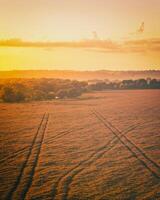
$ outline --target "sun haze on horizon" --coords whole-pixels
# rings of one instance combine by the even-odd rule
[[[160,21],[159,23],[160,15],[160,0],[134,0],[111,0],[113,1],[103,0],[99,1],[93,0],[53,0],[16,0],[12,1],[6,0],[0,0],[0,70],[52,69],[65,70],[63,69],[80,70],[98,70],[102,69],[113,70],[137,70],[160,69]]]

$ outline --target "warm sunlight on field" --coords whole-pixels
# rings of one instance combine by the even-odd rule
[[[40,0],[0,0],[0,200],[160,200],[160,19],[160,0]]]
[[[126,90],[120,91],[95,92],[82,95],[79,99],[71,100],[57,100],[46,102],[39,102],[12,104],[0,103],[0,146],[2,147],[0,151],[0,174],[1,180],[0,195],[0,199],[52,199],[63,200],[68,199],[72,200],[103,199],[115,200],[132,199],[142,200],[151,199],[156,200],[160,199],[160,138],[160,100],[160,90]]]

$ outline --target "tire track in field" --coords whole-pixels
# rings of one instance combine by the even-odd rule
[[[45,144],[48,144],[53,143],[51,142],[55,140],[53,139],[58,139],[68,134],[78,130],[82,130],[86,127],[87,127],[89,126],[87,125],[84,127],[80,127],[76,129],[74,129],[76,128],[65,131],[63,131],[60,133],[52,137],[48,140],[46,140]],[[17,156],[18,156],[23,153],[29,148],[27,147],[23,147],[23,148],[16,151],[13,155],[8,155],[10,156],[4,157],[4,158],[0,160],[0,164],[2,164],[10,159],[12,159],[16,157]],[[90,126],[94,124],[96,124],[94,123],[92,124],[90,124]]]
[[[92,162],[88,163],[87,163],[85,167],[89,167],[87,166],[92,164],[99,159],[106,153],[114,147],[119,141],[117,138],[117,137],[114,136],[110,142],[104,147],[105,149],[97,155],[96,154],[96,158],[90,161]],[[84,168],[78,169],[80,170],[75,173],[74,174],[72,177],[67,177],[68,181],[66,181],[65,187],[63,191],[64,191],[63,193],[63,197],[61,199],[65,200],[68,199],[69,192],[70,190],[70,186],[76,176],[84,170],[87,168],[82,167]],[[135,129],[138,127],[139,127],[139,125],[135,125],[135,127],[129,129],[124,132],[123,134],[126,134]],[[109,146],[110,145],[112,146]]]
[[[43,142],[44,138],[48,123],[49,119],[49,114],[47,114],[46,119],[42,133],[42,135],[40,139],[40,144],[39,142],[37,153],[33,163],[32,169],[31,169],[29,181],[27,182],[26,187],[23,191],[23,194],[22,199],[26,199],[25,198],[32,184],[33,178],[34,178],[35,170],[37,166],[39,157],[41,150],[41,149]]]
[[[12,159],[21,154],[25,152],[28,148],[29,147],[24,147],[20,149],[15,151],[15,153],[14,151],[12,155],[5,156],[4,158],[0,159],[0,164],[4,164],[4,162],[9,161],[7,160]],[[21,133],[23,131],[27,130],[27,132],[28,132],[34,129],[34,127],[30,128],[25,128],[17,131],[11,132],[11,134],[14,133],[14,134]]]
[[[129,150],[132,154],[152,175],[157,178],[160,179],[160,166],[153,160],[149,157],[148,157],[146,153],[135,144],[126,136],[125,135],[121,136],[121,131],[117,128],[110,122],[101,114],[95,111],[94,112],[95,114],[99,120],[103,123],[105,127],[112,131],[112,132],[123,145],[124,146]]]
[[[134,146],[137,150],[139,153],[140,153],[148,160],[154,165],[156,166],[156,167],[159,171],[160,173],[160,166],[153,160],[149,157],[147,155],[143,150],[130,140],[127,136],[123,135],[123,136],[127,141],[129,143],[133,145],[131,146]],[[112,122],[108,122],[108,124],[120,134],[121,134],[121,131],[116,127],[112,124],[110,123]]]
[[[88,124],[85,126],[72,129],[66,131],[62,131],[62,132],[52,137],[48,140],[45,141],[45,144],[49,144],[53,142],[55,140],[53,139],[58,139],[66,135],[75,131],[78,132],[76,131],[80,131],[91,126],[96,124],[97,123],[94,123],[90,124],[88,126]],[[4,158],[0,160],[0,164],[3,164],[4,162],[8,162],[9,159],[14,159],[15,157],[20,155],[24,153],[29,148],[27,147],[23,147],[23,148],[18,150],[12,155],[5,157]]]
[[[47,141],[45,141],[45,144],[50,144],[51,143],[56,139],[62,138],[62,137],[71,133],[75,131],[78,132],[76,131],[81,131],[92,126],[93,125],[97,124],[95,123],[90,124],[88,126],[88,124],[82,127],[83,126],[72,129],[70,129],[66,131],[64,131],[52,137]]]
[[[28,147],[24,147],[20,149],[13,153],[13,155],[11,155],[7,156],[0,160],[0,164],[5,164],[3,163],[8,162],[8,160],[12,159],[19,155],[20,155],[25,152],[27,152],[25,151],[29,148]]]
[[[6,200],[18,199],[22,200],[26,198],[25,197],[32,183],[33,178],[38,161],[39,156],[41,149],[41,148],[43,141],[44,136],[47,126],[49,118],[49,114],[47,114],[45,113],[42,118],[35,135],[29,150],[27,157],[20,170],[20,173],[17,178],[12,188],[8,194],[6,198]]]
[[[119,141],[115,135],[111,140],[104,145],[99,148],[88,157],[87,159],[83,160],[77,165],[73,168],[67,172],[61,177],[59,179],[56,183],[52,192],[52,199],[60,199],[65,200],[67,199],[70,185],[75,177],[76,176],[87,167],[92,164],[97,160],[102,157],[102,156],[116,145]],[[131,131],[135,129],[140,125],[143,123],[138,123],[140,124],[130,126],[125,130],[124,130],[123,134],[126,134]]]

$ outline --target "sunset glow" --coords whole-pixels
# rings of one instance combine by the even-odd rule
[[[149,1],[151,0],[123,0],[115,1],[103,0],[99,1],[93,0],[53,0],[16,0],[12,1],[6,0],[0,0],[0,70],[27,69],[62,69],[85,70],[97,70],[101,69],[116,70],[133,70],[160,69],[160,15],[160,0]]]

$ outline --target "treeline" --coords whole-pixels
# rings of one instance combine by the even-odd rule
[[[147,79],[130,80],[116,81],[111,82],[106,80],[107,81],[99,81],[93,84],[90,84],[89,88],[92,90],[96,90],[98,91],[100,90],[113,89],[111,90],[116,89],[160,89],[160,80],[147,78]]]
[[[14,102],[31,101],[50,100],[55,99],[74,98],[79,96],[84,92],[87,90],[88,83],[86,82],[75,81],[58,79],[16,79],[14,80],[10,80],[4,81],[0,83],[0,97],[2,101],[7,102]]]
[[[95,83],[91,82],[83,81],[56,79],[46,79],[42,78],[44,79],[20,79],[4,80],[0,80],[0,99],[5,102],[16,102],[31,101],[50,100],[57,99],[74,98],[79,97],[82,93],[94,91],[111,90],[134,89],[160,89],[160,80],[147,78],[149,79],[128,80],[118,81],[113,81],[111,82],[106,80],[104,81],[96,81]]]

